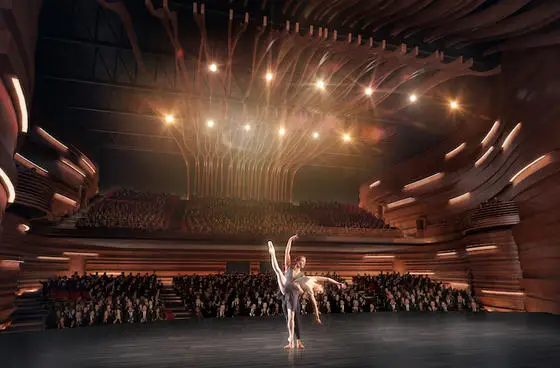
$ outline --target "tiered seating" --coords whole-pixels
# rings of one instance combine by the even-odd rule
[[[76,226],[83,228],[92,228],[131,229],[147,231],[159,231],[167,229],[169,225],[171,212],[169,203],[170,195],[163,193],[155,194],[143,192],[139,192],[125,189],[121,189],[108,195],[102,200],[95,203],[89,208],[86,217],[82,218],[77,222]]]
[[[317,202],[313,203],[309,202],[298,205],[282,202],[259,201],[224,198],[197,198],[186,201],[178,201],[176,197],[165,194],[154,194],[125,190],[118,190],[92,205],[86,215],[77,222],[78,228],[96,228],[141,230],[149,232],[180,229],[183,233],[202,236],[219,235],[233,235],[237,236],[252,235],[289,235],[295,233],[303,235],[322,235],[395,236],[394,231],[385,228],[384,223],[373,215],[353,205],[334,203]],[[184,212],[184,220],[182,226],[178,225],[179,210]]]

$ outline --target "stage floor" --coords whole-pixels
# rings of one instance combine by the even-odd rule
[[[560,360],[560,316],[518,313],[464,314],[455,313],[443,314],[412,313],[408,314],[399,312],[352,315],[332,315],[324,317],[324,326],[315,325],[309,317],[304,318],[302,334],[306,349],[299,351],[283,351],[287,336],[283,319],[246,319],[169,321],[150,325],[124,325],[48,331],[37,333],[0,335],[0,368],[57,367],[101,368],[118,367],[226,367],[263,368],[293,366],[304,367],[401,367],[413,368],[428,367],[554,367]]]

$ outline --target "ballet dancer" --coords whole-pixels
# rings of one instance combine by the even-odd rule
[[[293,235],[288,241],[286,252],[287,259],[284,264],[287,268],[286,273],[283,273],[278,263],[273,243],[269,240],[268,245],[272,267],[276,275],[280,290],[283,296],[283,309],[286,316],[289,332],[289,343],[283,348],[290,349],[295,347],[300,348],[305,348],[300,340],[298,315],[299,313],[299,296],[305,292],[308,293],[314,309],[316,320],[320,325],[321,322],[315,295],[323,292],[323,287],[317,282],[329,282],[334,284],[341,288],[345,288],[345,285],[327,277],[311,277],[303,275],[301,270],[305,265],[306,260],[305,257],[298,257],[294,267],[289,267],[289,256],[292,241],[298,237]]]

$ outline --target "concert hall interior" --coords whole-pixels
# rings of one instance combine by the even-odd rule
[[[113,359],[108,344],[131,343],[121,353],[134,354],[135,345],[158,344],[162,354],[183,356],[167,361],[175,367],[188,362],[202,366],[261,366],[267,364],[261,354],[270,354],[270,365],[322,366],[330,364],[377,365],[550,366],[560,341],[552,331],[560,313],[560,95],[560,2],[547,0],[21,0],[0,2],[0,133],[0,366],[70,365],[75,360],[94,365],[153,366],[165,361],[152,356]],[[296,304],[306,347],[282,350],[288,334],[282,308],[286,298],[266,243],[271,240],[286,271],[302,270],[308,278],[330,277],[334,283],[302,291]],[[65,346],[87,346],[97,360],[65,354]],[[445,333],[426,332],[425,350],[445,347],[446,355],[419,352],[422,331],[435,328]],[[177,350],[179,342],[205,351],[194,359]],[[214,332],[228,354],[210,354]],[[413,353],[399,358],[395,343]],[[295,233],[291,259],[285,242]]]

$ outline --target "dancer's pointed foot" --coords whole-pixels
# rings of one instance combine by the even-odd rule
[[[284,347],[284,349],[289,350],[289,349],[293,349],[293,345],[291,343],[287,345]]]
[[[303,349],[305,348],[301,341],[299,339],[297,342],[297,348],[299,349]]]

